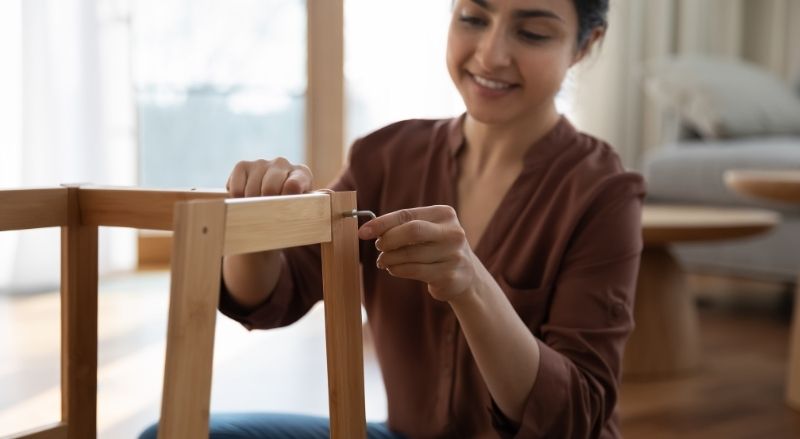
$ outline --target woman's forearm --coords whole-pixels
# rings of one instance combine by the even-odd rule
[[[467,292],[450,301],[483,378],[494,400],[505,415],[515,422],[521,421],[527,399],[532,390],[538,374],[540,359],[539,346],[534,336],[520,318],[500,287],[481,264],[480,269],[481,280]]]
[[[266,300],[274,289],[280,276],[281,264],[281,250],[228,256],[223,259],[223,281],[229,293],[238,304],[245,308],[252,308]]]

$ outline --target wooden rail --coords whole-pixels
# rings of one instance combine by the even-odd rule
[[[0,231],[20,230],[50,227],[59,227],[67,224],[67,188],[50,188],[48,189],[8,190],[0,190]]]

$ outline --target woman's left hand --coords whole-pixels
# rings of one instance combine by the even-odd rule
[[[377,268],[386,270],[393,276],[421,281],[427,283],[429,292],[436,300],[449,301],[463,294],[476,280],[478,271],[476,265],[480,263],[470,247],[455,210],[451,206],[443,205],[424,207],[400,210],[381,216],[366,223],[359,229],[359,239],[376,239],[375,246],[381,252],[377,260]]]

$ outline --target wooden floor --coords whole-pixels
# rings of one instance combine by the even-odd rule
[[[623,382],[620,405],[623,433],[630,438],[679,438],[683,439],[718,438],[800,438],[800,414],[788,408],[783,402],[788,340],[789,318],[786,288],[781,286],[694,276],[690,283],[699,297],[700,329],[702,340],[703,363],[700,370],[688,376],[654,382]]]
[[[783,403],[788,320],[779,287],[748,282],[730,282],[712,278],[693,277],[692,286],[703,298],[700,310],[704,362],[701,370],[689,376],[655,382],[624,382],[619,405],[624,435],[629,438],[800,438],[800,413],[789,410]],[[165,272],[153,272],[103,280],[101,284],[99,372],[99,438],[132,438],[157,416],[163,365],[168,277]],[[248,332],[223,316],[218,319],[212,404],[212,411],[279,411],[326,415],[327,405],[322,309],[318,307],[294,326],[280,330]],[[0,437],[35,426],[56,421],[59,415],[58,296],[51,293],[22,297],[0,297]],[[365,347],[365,372],[367,415],[372,421],[385,419],[386,400],[373,351]]]

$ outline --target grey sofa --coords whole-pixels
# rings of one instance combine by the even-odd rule
[[[782,223],[771,232],[760,236],[736,241],[673,246],[681,263],[690,270],[742,276],[782,282],[795,282],[800,271],[800,208],[757,200],[738,195],[727,188],[723,180],[723,173],[729,169],[800,169],[800,136],[776,136],[750,137],[724,140],[686,140],[662,147],[647,157],[643,171],[648,182],[648,202],[768,208],[782,213]]]

